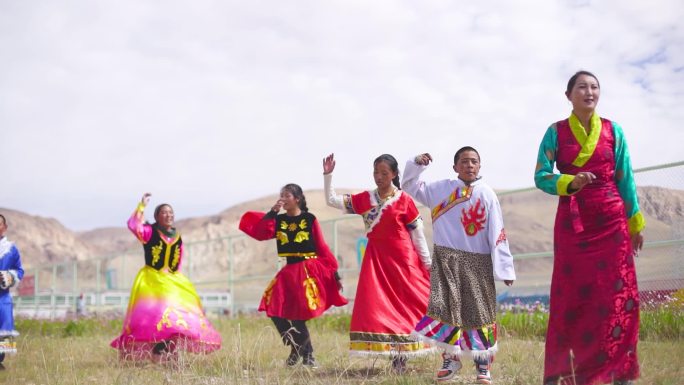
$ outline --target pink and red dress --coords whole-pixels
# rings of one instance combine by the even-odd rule
[[[145,265],[136,276],[132,289],[121,335],[111,342],[111,346],[119,350],[121,359],[134,360],[149,359],[154,347],[161,343],[166,344],[171,352],[179,349],[195,353],[209,353],[221,348],[221,337],[206,317],[194,286],[180,271],[183,255],[183,244],[180,234],[165,235],[156,225],[145,224],[143,214],[144,206],[140,205],[128,221],[128,227],[142,243],[145,254]]]

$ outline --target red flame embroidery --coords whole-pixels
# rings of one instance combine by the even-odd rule
[[[478,231],[483,229],[486,221],[485,207],[481,207],[481,201],[479,198],[475,204],[476,205],[471,206],[468,210],[462,209],[462,214],[461,221],[464,227],[464,229],[467,235],[472,236],[476,235]]]

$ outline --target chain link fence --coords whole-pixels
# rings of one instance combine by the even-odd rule
[[[62,318],[76,315],[76,308],[83,309],[84,315],[120,315],[127,307],[130,287],[142,264],[142,251],[137,249],[93,259],[41,266],[27,270],[24,280],[15,293],[15,312],[28,317]],[[272,242],[258,242],[239,232],[226,237],[196,241],[187,238],[184,244],[186,253],[181,270],[194,284],[208,313],[228,316],[243,312],[255,312],[262,293],[280,266]],[[684,161],[635,170],[641,209],[647,220],[644,249],[635,261],[643,305],[656,304],[684,287],[684,265],[681,261],[684,254]],[[498,284],[500,301],[547,301],[553,262],[553,225],[558,198],[532,188],[498,192],[510,245],[515,258],[517,281],[511,289]],[[364,227],[359,216],[349,215],[321,222],[327,243],[338,258],[346,296],[350,299],[350,305],[332,311],[351,311],[361,260],[365,246]],[[426,219],[426,235],[430,245],[432,235],[430,221]],[[423,218],[430,218],[429,208],[420,207]]]

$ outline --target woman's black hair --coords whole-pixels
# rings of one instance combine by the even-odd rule
[[[392,155],[388,154],[382,154],[374,160],[374,166],[381,162],[385,162],[389,166],[391,170],[397,174],[395,178],[393,178],[392,182],[397,188],[401,189],[399,176],[400,174],[397,161]]]
[[[454,164],[455,166],[458,162],[460,156],[463,152],[468,151],[472,151],[476,153],[478,157],[478,160],[480,160],[480,155],[478,151],[474,148],[469,146],[464,146],[457,151],[454,156]]]
[[[305,196],[302,189],[299,185],[292,183],[286,185],[280,190],[282,191],[284,190],[289,192],[295,197],[293,198],[299,199],[299,206],[300,210],[304,212],[308,212],[308,209]]]
[[[170,210],[174,210],[173,209],[171,205],[166,203],[162,203],[157,206],[156,207],[154,211],[154,219],[156,223],[157,221],[157,217],[162,208],[166,206],[172,209]]]
[[[0,214],[0,218],[2,219],[2,223],[6,225],[7,225],[7,222],[5,217],[3,216],[5,215]]]
[[[569,95],[573,88],[576,82],[578,77],[582,75],[586,75],[594,78],[596,81],[600,89],[600,84],[598,78],[592,73],[588,71],[582,70],[580,70],[575,73],[569,80],[567,84],[566,92],[566,96]]]

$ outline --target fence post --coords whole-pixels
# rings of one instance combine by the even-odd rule
[[[78,289],[78,261],[74,259],[73,264],[73,269],[72,290],[72,300],[71,309],[75,311],[76,309],[75,307],[77,299],[78,293],[77,295]]]
[[[125,254],[121,256],[121,262],[119,278],[119,283],[117,289],[118,290],[119,290],[124,287],[124,283],[125,265],[125,261],[126,257]]]
[[[100,275],[101,269],[101,259],[97,259],[96,262],[96,294],[95,307],[97,312],[99,313],[101,309],[100,308],[101,279]]]
[[[193,269],[193,261],[191,257],[192,252],[191,254],[192,245],[188,245],[188,246],[189,247],[185,248],[186,252],[185,259],[186,259],[188,263],[188,267],[185,271],[185,273],[189,280],[192,281]]]
[[[228,246],[229,268],[229,280],[228,285],[229,283],[230,299],[230,317],[235,319],[235,304],[234,281],[234,259],[232,243],[232,237],[228,236]]]
[[[37,268],[33,270],[35,271],[34,275],[34,293],[35,311],[35,315],[33,315],[37,318],[38,317],[39,305],[39,274],[40,270]]]
[[[51,292],[50,296],[51,310],[51,314],[50,319],[53,320],[55,319],[56,309],[56,301],[55,297],[57,268],[57,265],[53,264],[52,269],[52,273]]]

